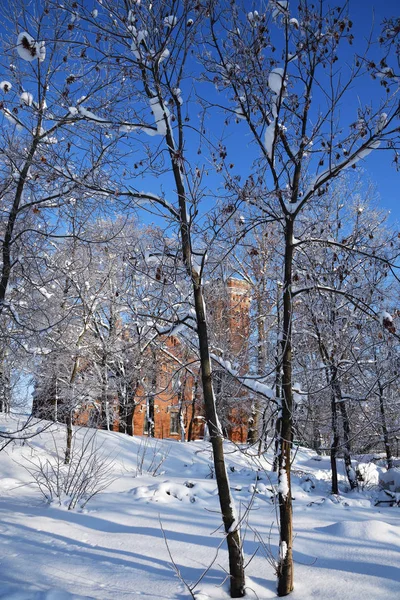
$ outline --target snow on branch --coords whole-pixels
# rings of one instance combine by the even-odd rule
[[[265,130],[264,139],[264,145],[269,159],[273,160],[273,148],[275,140],[278,114],[278,103],[283,91],[286,86],[285,72],[283,68],[275,68],[269,73],[268,80],[268,86],[273,94],[272,99],[272,105],[271,109],[273,118]]]
[[[236,370],[232,368],[231,363],[212,353],[211,356],[212,360],[214,361],[239,382],[247,389],[268,399],[274,401],[276,401],[275,393],[270,387],[260,381],[263,377],[251,376],[242,376],[238,374]]]
[[[158,98],[154,97],[150,99],[150,106],[154,116],[155,122],[157,129],[157,134],[165,136],[167,132],[167,121],[170,125],[170,112],[166,106],[162,106]]]
[[[157,331],[157,335],[162,336],[162,335],[175,336],[186,326],[193,327],[193,322],[197,326],[195,318],[193,314],[189,313],[184,316],[178,319],[169,325],[162,328],[155,325],[155,330]]]
[[[18,35],[17,42],[17,50],[19,57],[26,61],[31,62],[37,59],[41,62],[45,61],[46,53],[45,42],[43,41],[36,42],[27,32],[23,32]]]
[[[272,9],[272,16],[275,21],[279,16],[282,16],[288,14],[288,10],[289,2],[288,0],[269,0],[268,7]]]
[[[368,141],[351,155],[340,163],[333,165],[314,178],[308,187],[304,195],[304,201],[308,199],[314,192],[318,188],[331,178],[338,174],[343,170],[356,165],[360,160],[364,159],[374,150],[380,147],[382,141],[377,137],[387,125],[387,117],[386,113],[382,113],[379,118],[376,124],[374,133]]]
[[[0,82],[0,88],[3,93],[5,93],[9,92],[12,88],[12,84],[8,81],[5,80]]]
[[[122,192],[121,196],[122,195],[127,195],[135,199],[139,205],[145,205],[150,203],[154,203],[168,210],[175,218],[179,219],[179,212],[164,198],[150,192],[139,192],[132,190],[127,191],[129,192]]]

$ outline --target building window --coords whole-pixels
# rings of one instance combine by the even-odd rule
[[[170,434],[178,434],[179,432],[179,412],[176,410],[174,410],[170,412]]]

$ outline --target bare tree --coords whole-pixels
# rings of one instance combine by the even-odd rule
[[[257,171],[242,189],[249,203],[265,217],[274,215],[281,225],[284,244],[284,259],[282,267],[282,340],[280,361],[282,369],[282,413],[279,436],[279,488],[281,556],[278,573],[278,596],[285,596],[293,590],[293,561],[292,554],[293,534],[290,474],[290,453],[293,429],[293,370],[294,262],[299,243],[309,236],[297,225],[302,212],[326,193],[332,181],[341,175],[345,169],[354,167],[377,148],[391,147],[399,132],[397,121],[398,107],[395,97],[386,95],[375,107],[363,106],[355,110],[355,121],[348,129],[339,117],[340,106],[355,81],[364,74],[364,61],[355,53],[351,69],[345,74],[337,52],[343,44],[353,43],[352,24],[345,5],[333,9],[321,1],[312,5],[301,1],[294,10],[287,2],[270,2],[268,11],[246,13],[236,5],[209,3],[212,38],[209,54],[205,56],[210,77],[224,94],[222,102],[233,119],[246,121],[258,151]],[[270,37],[270,29],[278,30],[281,35]],[[318,90],[323,90],[323,103],[320,95]]]

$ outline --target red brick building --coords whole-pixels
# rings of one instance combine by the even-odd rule
[[[74,421],[76,425],[106,426],[115,431],[131,432],[135,435],[149,435],[157,438],[184,439],[189,441],[203,438],[206,432],[199,365],[193,354],[177,336],[170,336],[160,340],[156,349],[149,350],[147,376],[138,383],[133,393],[129,417],[123,417],[117,394],[111,393],[106,403],[108,415],[104,416],[104,401],[81,402],[74,408]],[[212,287],[212,298],[208,298],[209,316],[214,345],[230,361],[240,356],[242,369],[246,370],[249,337],[251,301],[248,284],[242,280],[230,278]],[[234,441],[246,441],[249,401],[248,397],[233,379],[229,381],[219,366],[214,364],[214,382],[220,418],[227,436]],[[48,391],[42,397],[38,396],[34,402],[36,416],[49,418],[49,407],[54,406],[54,399],[48,400],[54,394]],[[89,365],[85,364],[81,374],[83,382]],[[126,427],[128,418],[131,422]]]
[[[143,388],[139,388],[136,399],[137,405],[134,412],[133,431],[135,435],[149,435],[149,419],[151,420],[152,434],[157,438],[182,439],[184,434],[186,440],[202,439],[205,434],[205,422],[199,368],[177,337],[172,336],[163,341],[169,353],[158,352],[154,397],[150,398]],[[217,292],[213,287],[213,298],[208,300],[209,315],[213,331],[223,339],[225,347],[230,351],[229,359],[240,356],[242,367],[246,370],[249,338],[251,297],[249,292],[250,286],[246,281],[230,277],[226,282],[221,283]],[[226,433],[229,438],[238,442],[246,442],[249,401],[248,396],[241,391],[236,406],[230,407],[227,419]],[[179,364],[185,362],[191,364],[186,371],[180,370],[179,381],[176,375]],[[167,357],[172,354],[178,361]],[[218,366],[213,369],[217,372]]]

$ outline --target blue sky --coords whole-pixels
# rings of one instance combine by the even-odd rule
[[[372,38],[374,45],[371,50],[376,57],[381,55],[377,41],[380,34],[382,21],[386,18],[399,15],[400,0],[350,0],[349,13],[354,25],[352,30],[356,40],[353,46],[343,43],[341,61],[352,60],[355,52],[362,54],[372,30]],[[379,204],[383,209],[391,211],[390,223],[400,223],[399,193],[400,175],[392,165],[393,155],[388,151],[376,150],[359,164],[365,183],[371,183],[375,186]],[[223,112],[219,111],[217,116],[213,113],[209,115],[208,125],[212,124],[211,129],[217,138],[225,130],[227,135],[225,142],[229,149],[229,155],[239,173],[245,178],[251,170],[251,164],[255,155],[250,144],[252,138],[245,123],[241,122],[236,126],[232,124],[225,129],[223,123],[225,117]],[[351,92],[342,103],[340,117],[345,127],[357,119],[357,108],[360,102],[363,105],[371,103],[375,109],[379,108],[380,99],[386,96],[379,79],[374,80],[368,75],[356,81]],[[222,177],[216,176],[210,167],[210,181],[206,178],[205,183],[220,184]],[[195,161],[202,159],[196,155],[198,136],[188,133],[188,137],[193,140]],[[224,96],[222,92],[219,96],[214,90],[210,89],[211,96],[224,105]],[[256,2],[245,3],[245,8],[254,9]],[[166,179],[163,186],[168,192],[171,186]],[[157,219],[145,217],[146,221],[157,221]],[[213,205],[212,198],[209,205],[206,201],[206,206]],[[332,0],[332,6],[337,3]]]
[[[375,151],[366,158],[364,163],[365,173],[376,185],[380,198],[380,206],[391,211],[391,221],[400,223],[400,172],[397,172],[392,164],[392,157],[387,151]],[[350,11],[354,24],[354,34],[358,43],[369,35],[372,22],[375,21],[374,38],[376,40],[380,30],[380,26],[385,17],[398,16],[400,12],[400,0],[350,0]],[[381,90],[379,82],[365,80],[360,92],[365,91],[364,101],[376,100]]]

